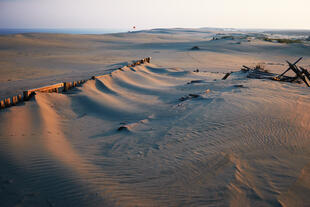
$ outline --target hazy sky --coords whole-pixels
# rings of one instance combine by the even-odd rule
[[[310,29],[310,0],[0,0],[0,28],[98,28],[121,29],[129,29],[134,25],[139,29],[165,27],[218,27],[241,28],[261,28]]]

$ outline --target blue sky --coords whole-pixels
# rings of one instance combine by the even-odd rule
[[[188,0],[0,0],[0,28],[98,28],[121,29],[130,29],[134,25],[139,29],[171,27],[215,27],[238,28],[263,28],[286,29],[310,29],[310,1],[308,0],[237,0]]]

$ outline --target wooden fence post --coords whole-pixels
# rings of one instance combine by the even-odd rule
[[[5,107],[5,105],[4,100],[1,100],[0,103],[0,109],[4,109]]]
[[[30,97],[30,95],[28,91],[23,91],[23,97],[24,101],[28,101]]]
[[[68,82],[64,82],[64,87],[63,91],[66,92],[70,89],[70,83]]]
[[[230,73],[226,73],[224,77],[223,76],[222,80],[225,80],[230,76],[231,72]]]
[[[10,98],[6,98],[5,101],[5,106],[7,107],[11,106],[11,99]]]
[[[18,94],[18,102],[22,102],[22,95],[20,94]]]
[[[18,102],[18,97],[17,96],[13,96],[12,99],[12,105],[16,105]]]

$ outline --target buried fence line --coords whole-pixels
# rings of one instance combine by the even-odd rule
[[[0,100],[0,109],[2,109],[13,106],[17,105],[19,103],[24,102],[30,100],[31,97],[35,95],[36,92],[51,93],[56,92],[54,93],[66,92],[78,86],[80,86],[88,80],[79,80],[80,81],[67,82],[59,83],[42,87],[33,89],[28,89],[30,90],[23,91],[23,94],[18,94],[18,95]],[[122,67],[122,68],[118,68],[118,70],[123,70],[121,69],[125,67],[132,67],[146,63],[150,63],[152,57],[148,57],[137,61],[135,61],[131,64]],[[104,75],[99,75],[101,76],[92,76],[89,80],[94,80],[103,76]]]

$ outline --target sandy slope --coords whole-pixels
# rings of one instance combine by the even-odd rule
[[[33,88],[63,81],[71,81],[88,78],[95,74],[101,74],[110,69],[125,65],[129,61],[149,56],[153,57],[153,63],[162,67],[178,67],[190,71],[198,68],[202,71],[226,71],[239,70],[243,64],[251,66],[260,63],[265,63],[267,68],[276,72],[285,70],[283,65],[286,59],[292,61],[303,55],[303,60],[300,65],[310,68],[310,44],[282,44],[262,41],[257,39],[250,41],[243,39],[223,39],[215,41],[210,40],[215,36],[219,34],[238,37],[248,35],[255,37],[261,35],[252,32],[238,31],[228,31],[205,29],[155,29],[157,30],[142,31],[134,33],[99,35],[31,34],[0,35],[0,99],[11,95],[15,95],[24,89]],[[191,51],[192,46],[200,46],[200,51]]]
[[[310,183],[309,179],[310,173],[310,116],[308,112],[310,105],[310,93],[309,89],[299,85],[260,80],[245,79],[244,74],[235,73],[226,81],[220,80],[224,74],[207,72],[195,73],[177,69],[164,68],[149,64],[144,66],[115,71],[111,74],[99,79],[86,82],[82,87],[65,94],[38,94],[33,101],[17,107],[6,109],[0,113],[0,120],[6,120],[0,124],[0,192],[0,200],[3,206],[19,205],[24,206],[310,206]],[[240,83],[245,87],[235,87]]]

